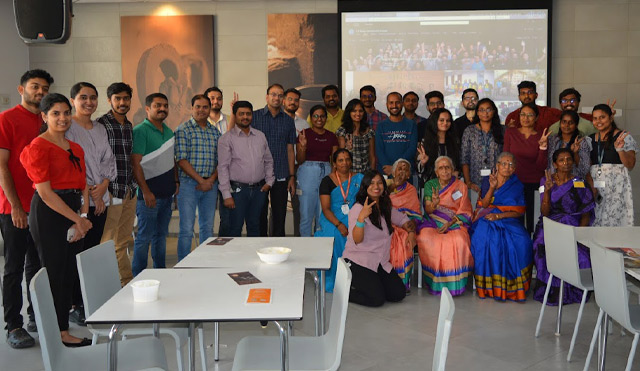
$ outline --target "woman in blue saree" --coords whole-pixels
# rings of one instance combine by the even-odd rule
[[[583,179],[573,175],[574,165],[573,152],[567,148],[562,148],[555,151],[552,158],[555,173],[546,172],[546,176],[542,178],[541,184],[544,188],[541,192],[541,215],[535,231],[533,240],[534,258],[537,274],[537,282],[534,289],[534,299],[542,303],[549,277],[549,273],[547,269],[543,224],[543,217],[545,216],[560,223],[575,226],[590,226],[594,219],[595,204],[592,191],[585,183]],[[565,282],[563,294],[563,304],[578,303],[582,300],[583,291]],[[546,305],[556,306],[558,302],[560,280],[554,277]],[[578,244],[578,260],[580,268],[587,268],[591,266],[588,248]]]
[[[522,222],[522,217],[525,211],[524,186],[514,174],[516,165],[512,154],[504,152],[498,156],[496,168],[492,174],[484,179],[472,227],[471,250],[475,263],[474,277],[479,298],[492,297],[497,300],[525,301],[530,284],[532,269],[532,242]]]
[[[323,179],[319,188],[319,194],[322,211],[319,221],[319,229],[315,232],[314,237],[334,237],[331,267],[325,277],[325,288],[328,293],[333,291],[335,280],[337,261],[343,254],[348,233],[348,216],[350,208],[354,204],[363,176],[362,174],[352,172],[352,160],[351,153],[345,149],[339,149],[333,154],[332,159],[335,169],[332,173]]]

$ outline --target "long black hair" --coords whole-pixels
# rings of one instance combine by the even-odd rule
[[[570,110],[565,110],[561,112],[560,123],[558,130],[558,137],[562,138],[562,136],[561,123],[565,116],[569,116],[574,123],[575,125],[575,129],[572,135],[568,144],[569,147],[574,143],[577,138],[579,134],[578,126],[577,126],[580,118],[577,112]]]
[[[618,128],[614,120],[612,118],[611,123],[611,130],[607,134],[604,148],[608,149],[613,147],[614,140],[613,138],[615,132]],[[604,112],[610,117],[613,115],[612,111],[610,107],[606,104],[599,104],[593,107],[592,113],[596,111],[596,110],[600,110]],[[602,141],[603,137],[600,137],[601,142]]]
[[[503,128],[501,124],[498,110],[493,100],[488,98],[484,98],[479,100],[476,106],[476,114],[472,122],[474,125],[480,122],[478,114],[478,110],[480,106],[485,103],[489,103],[494,113],[491,124],[491,131],[495,141],[497,144],[502,145],[504,142],[504,137]]]
[[[368,196],[368,188],[371,184],[373,179],[378,176],[382,179],[383,187],[383,191],[377,203],[377,207],[373,206],[369,219],[374,226],[381,230],[382,230],[381,217],[381,213],[384,218],[390,235],[393,231],[391,220],[391,212],[392,206],[387,186],[384,177],[376,170],[367,170],[364,174],[358,193],[356,194],[355,201],[363,206]]]
[[[460,147],[459,140],[453,129],[453,117],[450,111],[445,108],[439,108],[433,112],[427,121],[426,126],[425,135],[422,141],[425,150],[429,158],[425,166],[425,170],[432,172],[435,164],[435,160],[439,155],[438,121],[441,114],[446,113],[451,117],[452,122],[450,127],[445,134],[445,141],[446,155],[452,159],[454,167],[459,167],[459,157]]]
[[[353,134],[354,126],[353,121],[350,114],[359,104],[363,111],[363,116],[359,128],[359,134],[361,135],[365,133],[369,127],[368,118],[364,105],[360,99],[351,99],[344,110],[344,113],[342,119],[342,125],[345,129],[348,134]]]

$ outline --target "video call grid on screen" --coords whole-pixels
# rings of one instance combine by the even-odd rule
[[[353,98],[359,98],[359,89],[364,85],[373,85],[377,91],[376,107],[386,113],[385,98],[390,91],[397,91],[403,94],[409,91],[415,91],[420,97],[419,115],[428,117],[424,95],[431,90],[439,90],[444,94],[446,107],[457,117],[464,113],[460,104],[462,92],[467,88],[477,89],[480,98],[488,97],[496,101],[502,122],[508,113],[519,107],[517,84],[524,79],[536,82],[539,95],[536,104],[547,105],[549,11],[545,9],[518,9],[512,10],[416,11],[354,12],[341,13],[342,95],[344,104]]]

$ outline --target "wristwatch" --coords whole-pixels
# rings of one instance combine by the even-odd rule
[[[87,219],[88,217],[87,213],[82,213],[81,212],[80,217],[83,218]]]

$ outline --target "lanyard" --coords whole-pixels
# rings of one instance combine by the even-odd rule
[[[602,137],[599,132],[598,134],[597,132],[597,138],[598,140],[596,141],[597,151],[598,168],[597,173],[597,177],[601,176],[602,172],[601,168],[604,155],[604,144],[601,151],[600,145]]]
[[[347,195],[348,197],[348,192],[350,187],[351,179],[351,173],[349,173],[348,183],[346,193],[342,186],[342,183],[340,179],[337,170],[336,172],[336,177],[338,180],[339,185],[340,189],[344,202],[344,204],[348,204]]]
[[[481,129],[480,131],[482,136],[483,152],[483,158],[485,167],[487,167],[489,163],[488,155],[489,147],[491,143],[491,132],[487,133],[486,133]]]

